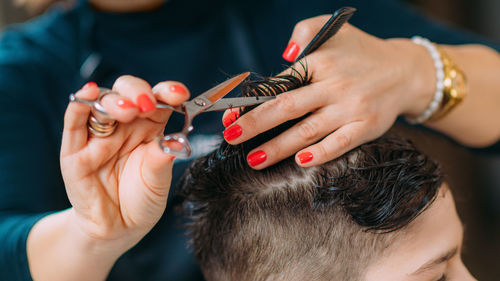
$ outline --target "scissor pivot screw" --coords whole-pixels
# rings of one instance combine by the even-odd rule
[[[194,103],[199,106],[206,106],[206,103],[203,99],[197,98],[193,100]]]

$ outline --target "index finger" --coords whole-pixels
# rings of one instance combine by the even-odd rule
[[[283,59],[293,63],[299,54],[307,45],[314,37],[331,16],[332,15],[323,15],[303,20],[298,22],[295,26],[288,44],[285,50],[282,55]]]
[[[87,143],[88,137],[88,127],[87,125],[88,119],[91,109],[88,105],[72,102],[70,102],[67,107],[64,118],[64,127],[61,148],[61,156],[65,156],[79,151]],[[79,98],[89,100],[96,100],[99,94],[99,89],[95,83],[89,82],[80,90],[75,95]]]
[[[224,131],[223,135],[226,141],[231,144],[238,144],[247,140],[259,134],[277,126],[289,120],[295,119],[315,110],[325,104],[326,95],[318,95],[313,98],[304,98],[308,93],[316,91],[317,85],[312,84],[307,86],[293,90],[283,94],[277,95],[276,99],[264,103],[243,115]]]
[[[179,105],[188,100],[190,96],[190,93],[187,87],[183,84],[179,82],[175,81],[165,81],[159,83],[152,88],[153,92],[156,96],[158,100],[170,105],[175,106]]]

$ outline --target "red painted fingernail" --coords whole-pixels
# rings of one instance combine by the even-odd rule
[[[224,126],[227,127],[236,121],[240,116],[241,115],[237,112],[230,112],[222,121]]]
[[[297,156],[301,164],[309,162],[313,159],[313,154],[310,152],[303,152],[297,155]]]
[[[155,105],[154,104],[151,100],[147,94],[140,94],[137,98],[137,104],[138,106],[140,111],[144,113],[152,110],[155,109]]]
[[[137,106],[134,103],[129,100],[125,99],[119,99],[117,102],[117,104],[120,108],[125,109],[133,108]]]
[[[233,140],[238,137],[242,134],[242,129],[240,125],[236,124],[226,129],[223,133],[223,135],[226,141],[230,141]]]
[[[170,86],[170,91],[176,93],[181,94],[185,94],[187,93],[187,89],[184,86],[177,84],[173,85]]]
[[[284,59],[290,62],[293,62],[297,56],[299,51],[299,46],[293,41],[289,43],[289,44],[285,50],[282,55],[283,59]]]
[[[97,84],[94,82],[90,82],[86,83],[83,87],[83,89],[89,89],[87,88],[97,87]]]
[[[261,150],[248,155],[247,160],[250,166],[252,166],[252,167],[260,164],[264,162],[267,158],[267,156],[265,152]]]

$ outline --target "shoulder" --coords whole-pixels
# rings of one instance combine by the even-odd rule
[[[48,60],[56,60],[67,61],[69,53],[77,43],[78,30],[79,28],[78,11],[74,9],[65,9],[60,6],[56,6],[46,13],[41,16],[21,24],[10,25],[2,32],[0,42],[0,66],[10,65],[9,64],[22,62],[27,63],[45,62]]]
[[[1,96],[5,97],[5,94],[23,91],[42,85],[48,79],[62,73],[68,73],[68,69],[77,67],[75,58],[77,50],[79,27],[78,11],[74,9],[64,9],[60,6],[56,6],[43,15],[24,23],[9,26],[2,32],[0,42],[0,86]]]

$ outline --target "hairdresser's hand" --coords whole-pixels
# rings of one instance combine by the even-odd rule
[[[90,135],[87,128],[87,122],[90,112],[90,107],[77,103],[70,103],[66,111],[61,154],[61,168],[68,196],[72,206],[70,221],[88,238],[101,242],[113,250],[124,252],[138,242],[159,220],[165,209],[171,181],[171,171],[174,158],[161,150],[155,138],[161,136],[171,113],[170,110],[156,109],[155,105],[158,99],[172,105],[178,105],[188,99],[189,95],[187,88],[178,82],[163,82],[152,88],[146,81],[130,76],[122,76],[115,83],[112,89],[120,95],[106,95],[102,102],[107,112],[119,122],[117,129],[111,136],[101,138]],[[80,99],[95,100],[100,92],[94,83],[89,83],[76,94]]]
[[[432,61],[424,48],[413,44],[410,40],[402,39],[383,40],[372,36],[350,25],[346,24],[338,33],[301,62],[306,65],[313,82],[309,85],[278,96],[275,100],[267,102],[241,117],[231,127],[227,128],[224,135],[227,141],[232,144],[240,143],[284,122],[311,113],[311,115],[284,133],[250,152],[248,159],[249,164],[256,169],[262,169],[294,154],[298,164],[302,166],[313,166],[332,160],[357,146],[380,136],[389,129],[399,114],[418,115],[424,110],[432,97],[435,81]],[[288,47],[282,57],[292,62],[328,19],[329,15],[305,20],[296,25]],[[226,111],[225,120],[227,125],[236,119]],[[298,63],[293,66],[300,71],[303,67]]]

